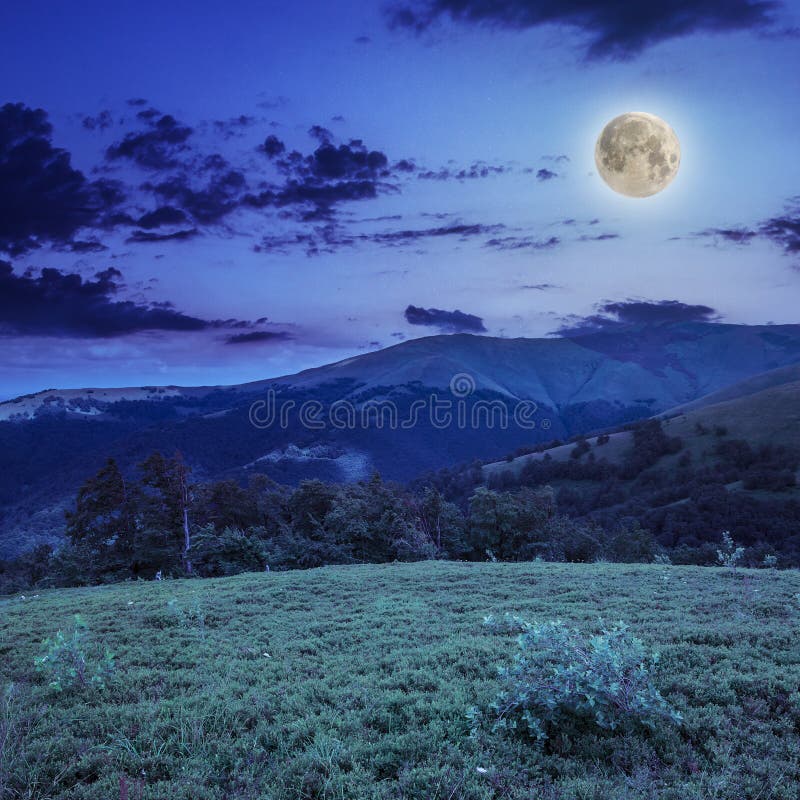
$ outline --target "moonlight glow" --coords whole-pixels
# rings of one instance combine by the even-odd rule
[[[605,127],[598,138],[595,150],[595,160],[600,175],[613,190],[626,196],[641,198],[653,195],[663,190],[672,182],[680,166],[680,144],[674,131],[665,121],[656,116],[643,112],[629,112],[613,119]]]

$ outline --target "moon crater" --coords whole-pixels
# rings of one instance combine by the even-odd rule
[[[674,131],[665,121],[654,115],[644,112],[629,112],[613,119],[605,126],[597,141],[595,149],[595,162],[601,177],[613,190],[626,196],[639,198],[651,196],[663,190],[672,182],[680,166],[680,143]]]

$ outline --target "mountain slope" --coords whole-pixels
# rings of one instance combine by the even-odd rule
[[[134,387],[127,389],[50,390],[0,404],[0,555],[15,552],[31,543],[56,539],[63,526],[63,513],[81,482],[112,455],[128,473],[153,450],[182,451],[197,480],[265,473],[282,482],[293,483],[308,476],[340,481],[360,479],[376,469],[391,479],[407,480],[425,471],[472,460],[497,458],[521,446],[614,426],[663,412],[770,370],[794,366],[800,362],[800,326],[735,326],[708,323],[641,327],[568,339],[504,339],[466,335],[426,337],[293,375],[230,387]],[[514,416],[520,401],[536,405],[524,426]],[[432,412],[435,404],[450,404],[445,422]],[[253,407],[259,411],[256,427],[250,419]],[[302,416],[312,407],[318,417]],[[270,401],[276,414],[267,420]],[[346,412],[334,420],[333,409]]]

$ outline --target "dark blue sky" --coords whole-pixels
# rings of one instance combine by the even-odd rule
[[[438,331],[465,330],[512,336],[543,335],[597,313],[598,306],[648,300],[657,315],[695,313],[665,300],[707,308],[696,314],[736,322],[796,322],[800,282],[800,136],[800,15],[797,3],[668,0],[651,9],[613,0],[549,2],[538,0],[423,0],[402,5],[327,3],[86,2],[79,4],[5,2],[0,18],[0,396],[59,386],[240,382],[280,374]],[[666,192],[646,200],[629,200],[610,191],[594,173],[593,143],[605,122],[628,109],[661,115],[678,132],[683,152],[681,172]]]

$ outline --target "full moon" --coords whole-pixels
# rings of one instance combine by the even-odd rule
[[[671,127],[661,118],[645,112],[629,112],[612,119],[604,128],[597,141],[595,149],[595,160],[599,173],[608,186],[618,193],[631,197],[642,198],[651,196],[665,189],[673,180],[679,169],[681,156],[679,140]]]

